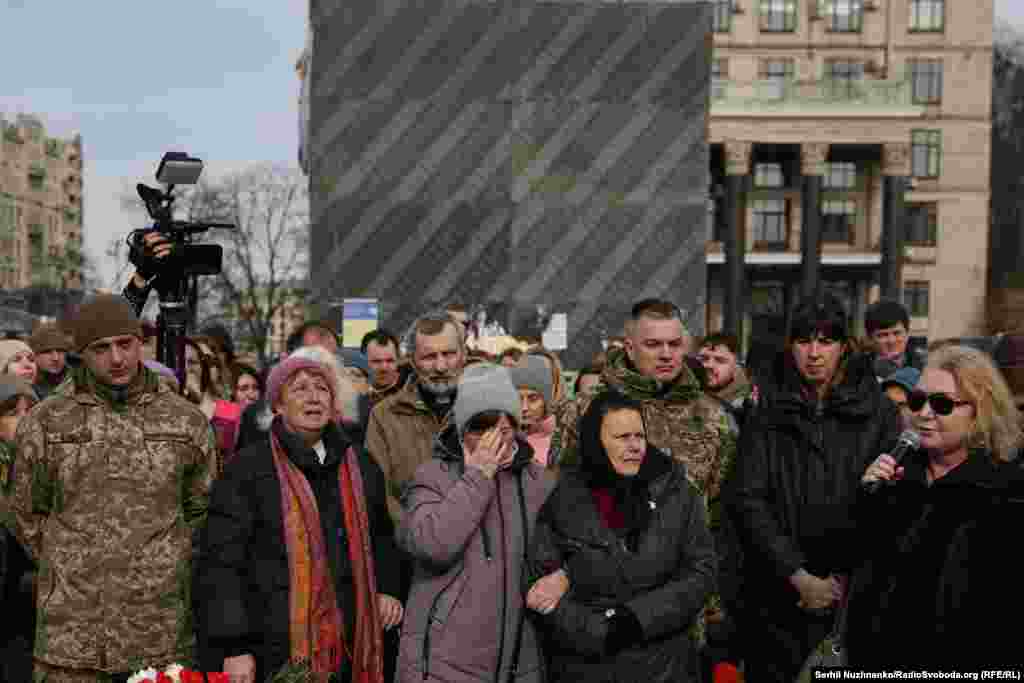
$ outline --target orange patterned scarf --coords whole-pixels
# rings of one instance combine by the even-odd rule
[[[290,577],[290,652],[292,661],[308,661],[314,673],[326,674],[338,671],[344,658],[351,662],[353,683],[383,683],[382,627],[377,609],[377,593],[368,517],[361,473],[352,448],[347,449],[339,467],[339,485],[353,577],[355,634],[349,639],[344,632],[344,618],[338,605],[315,497],[305,476],[288,458],[276,434],[271,433],[272,452],[282,494],[282,508]]]

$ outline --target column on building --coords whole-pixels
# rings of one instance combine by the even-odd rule
[[[906,211],[905,194],[909,187],[910,167],[910,143],[886,143],[883,147],[883,228],[880,243],[881,258],[880,279],[880,296],[885,299],[900,300],[902,295],[902,279],[901,270],[906,229]]]
[[[724,228],[723,243],[725,258],[723,284],[724,299],[723,316],[723,331],[735,335],[738,339],[743,340],[742,324],[744,317],[746,230],[743,218],[745,211],[745,195],[749,178],[752,148],[752,142],[731,140],[725,142],[726,171],[724,200],[722,207],[726,217]]]
[[[802,196],[801,263],[801,294],[805,297],[818,295],[821,291],[821,193],[829,147],[828,143],[806,143],[801,145]]]

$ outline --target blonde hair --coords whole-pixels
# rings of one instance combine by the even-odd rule
[[[972,445],[988,448],[995,462],[1007,462],[1013,459],[1024,438],[1020,416],[1007,383],[986,353],[970,347],[950,344],[942,346],[929,354],[927,367],[948,372],[953,376],[963,400],[967,401],[975,408],[975,421]]]
[[[335,354],[319,346],[305,346],[295,350],[289,357],[295,356],[317,362],[328,368],[334,379],[334,387],[335,409],[340,416],[349,421],[359,421],[358,393],[351,379],[345,371],[345,366],[342,360]]]

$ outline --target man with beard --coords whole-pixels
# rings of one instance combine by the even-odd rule
[[[431,312],[418,319],[411,328],[412,363],[415,374],[413,381],[407,382],[398,392],[379,403],[372,410],[367,430],[366,446],[383,471],[388,487],[388,505],[395,522],[399,522],[401,510],[400,500],[403,486],[411,480],[417,468],[432,458],[434,437],[449,423],[450,411],[455,399],[457,386],[465,364],[466,352],[463,328],[447,311]]]
[[[731,418],[733,431],[737,436],[742,425],[748,404],[752,395],[752,385],[744,369],[738,362],[738,341],[734,335],[722,333],[707,335],[700,343],[697,358],[701,363],[706,373],[705,389],[707,394],[717,399]]]

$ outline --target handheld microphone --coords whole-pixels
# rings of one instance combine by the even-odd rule
[[[920,445],[921,438],[917,432],[910,430],[905,430],[900,435],[897,444],[890,454],[898,466],[907,453],[917,449]],[[879,490],[888,481],[879,479],[865,484],[864,488],[867,493],[872,494]]]

